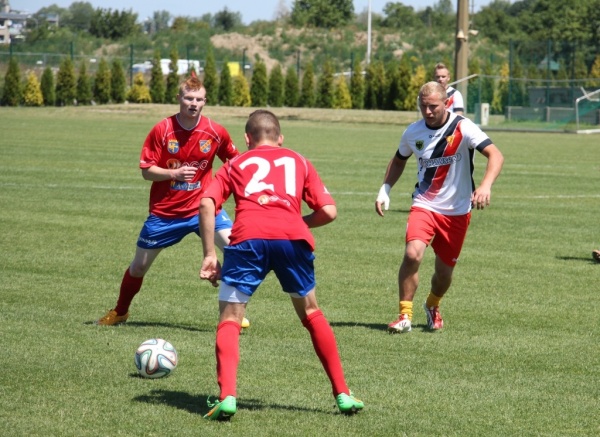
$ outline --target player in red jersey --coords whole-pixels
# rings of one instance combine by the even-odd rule
[[[152,128],[143,145],[139,165],[144,179],[152,181],[149,203],[149,216],[145,222],[138,238],[134,259],[124,273],[116,306],[95,323],[99,325],[113,325],[125,323],[129,316],[128,310],[133,299],[141,288],[143,279],[153,262],[162,250],[178,243],[187,235],[193,232],[199,235],[198,212],[200,197],[212,180],[213,162],[216,156],[224,163],[240,154],[226,129],[212,120],[200,114],[206,103],[206,90],[200,80],[194,76],[181,83],[177,97],[180,107],[178,113],[162,120]],[[215,243],[222,249],[228,243],[231,230],[231,221],[223,210],[216,221]]]
[[[245,139],[249,150],[221,167],[200,202],[200,229],[203,243],[204,257],[199,277],[213,282],[222,279],[219,294],[220,317],[216,335],[217,376],[221,395],[204,418],[215,420],[229,419],[236,411],[236,392],[240,326],[247,302],[270,271],[274,271],[283,289],[290,297],[298,317],[309,332],[316,352],[331,382],[333,394],[340,412],[350,415],[363,408],[363,403],[352,395],[347,387],[333,331],[317,304],[315,288],[314,259],[314,239],[309,229],[330,223],[338,216],[335,203],[312,164],[298,153],[282,146],[283,138],[277,117],[269,111],[257,110],[251,114],[246,124]],[[229,244],[224,250],[224,260],[222,271],[218,262],[213,241],[215,214],[231,194],[235,198],[236,213]],[[302,217],[302,201],[306,203],[314,212]]]
[[[449,111],[463,116],[465,109],[464,100],[462,94],[456,89],[448,85],[450,78],[449,70],[444,63],[438,63],[434,68],[434,80],[444,86],[447,94],[446,107]]]

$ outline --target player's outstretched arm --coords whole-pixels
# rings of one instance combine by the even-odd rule
[[[337,216],[337,209],[335,205],[325,205],[319,209],[314,211],[310,214],[303,216],[303,219],[309,228],[313,228],[325,225],[332,222]]]

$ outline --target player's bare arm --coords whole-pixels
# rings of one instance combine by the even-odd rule
[[[396,155],[390,161],[387,168],[382,187],[380,189],[375,204],[375,209],[378,215],[382,217],[384,216],[382,205],[386,211],[389,207],[389,193],[391,189],[401,176],[406,165],[406,160],[399,159]]]
[[[313,228],[325,225],[332,222],[337,216],[337,209],[335,205],[326,205],[321,208],[303,217],[304,222],[306,223],[309,228]]]
[[[199,210],[199,222],[200,234],[202,242],[204,258],[199,273],[200,279],[207,280],[214,286],[218,286],[217,281],[220,279],[221,269],[217,256],[214,241],[215,214],[216,208],[213,198],[203,198],[200,203]]]
[[[142,175],[145,180],[154,181],[174,180],[185,181],[191,181],[194,177],[197,171],[196,167],[188,166],[182,166],[176,169],[167,169],[156,166],[152,166],[148,168],[142,169]]]
[[[484,209],[485,207],[490,205],[491,195],[491,188],[501,171],[504,160],[503,156],[499,149],[494,145],[490,144],[481,152],[488,160],[484,176],[480,184],[472,194],[471,201],[474,208],[479,209]]]

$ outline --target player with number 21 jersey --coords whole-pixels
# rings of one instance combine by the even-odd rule
[[[325,205],[335,205],[335,201],[327,190],[314,167],[307,159],[294,151],[286,148],[261,145],[240,155],[224,164],[215,175],[215,181],[203,196],[213,198],[218,209],[231,194],[236,200],[235,220],[230,237],[230,244],[234,245],[241,241],[253,239],[282,240],[305,240],[314,251],[314,238],[302,218],[301,209],[303,200],[314,211]]]

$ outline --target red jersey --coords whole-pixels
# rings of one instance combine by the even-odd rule
[[[198,214],[200,195],[209,185],[212,179],[212,172],[213,162],[216,155],[223,163],[239,154],[229,134],[225,128],[206,117],[201,116],[197,125],[193,129],[187,130],[180,125],[175,114],[157,123],[147,136],[141,152],[140,163],[141,169],[157,166],[163,168],[175,169],[184,166],[192,166],[198,169],[192,181],[153,181],[150,191],[149,208],[150,213],[163,218],[185,218]]]
[[[302,200],[313,210],[317,210],[326,205],[335,205],[335,201],[325,187],[314,167],[308,160],[296,152],[283,147],[259,146],[242,154],[236,158],[228,162],[218,170],[212,183],[201,197],[214,199],[217,211],[232,193],[235,200],[235,219],[230,237],[230,244],[236,244],[249,239],[286,240],[305,240],[314,251],[314,238],[308,227],[302,218]]]

